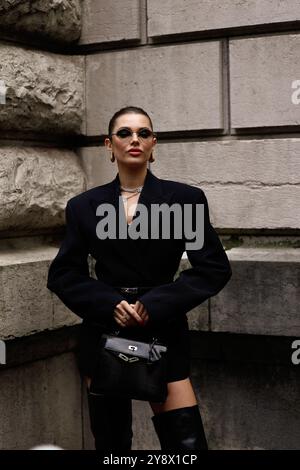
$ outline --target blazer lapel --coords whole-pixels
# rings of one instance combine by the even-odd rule
[[[146,205],[149,215],[151,210],[151,204],[155,204],[170,203],[173,193],[164,191],[161,179],[156,177],[148,168],[143,188],[141,192],[133,219],[134,219],[138,216],[137,211],[140,204]],[[110,203],[115,207],[117,218],[119,215],[119,198],[121,195],[119,187],[120,183],[118,172],[114,180],[107,184],[99,187],[97,193],[91,198],[90,203],[95,211],[96,211],[100,203]]]

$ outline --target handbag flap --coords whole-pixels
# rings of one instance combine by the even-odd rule
[[[103,335],[104,344],[104,348],[111,351],[128,355],[138,357],[143,359],[150,360],[150,362],[154,362],[161,359],[161,355],[167,351],[167,347],[165,345],[159,344],[153,341],[148,343],[146,342],[138,341],[134,339],[124,338],[117,336],[107,335]]]

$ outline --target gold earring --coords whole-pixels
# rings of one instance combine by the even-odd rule
[[[113,152],[112,152],[110,160],[112,161],[110,162],[114,162],[115,161],[115,157]]]
[[[153,154],[152,152],[149,159],[149,163],[150,161],[151,163],[155,161],[155,159],[153,155]]]

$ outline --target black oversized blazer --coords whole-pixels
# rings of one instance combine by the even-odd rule
[[[208,203],[203,190],[186,184],[158,178],[148,169],[138,203],[146,206],[150,213],[151,204],[194,204],[204,204],[204,243],[201,249],[186,250],[188,258],[192,267],[181,272],[174,282],[174,276],[177,272],[182,255],[185,250],[185,239],[130,239],[99,239],[96,234],[96,226],[101,218],[96,215],[97,207],[103,203],[114,204],[118,217],[119,199],[119,173],[110,183],[90,189],[70,199],[66,207],[66,233],[58,253],[49,268],[47,287],[56,294],[69,309],[83,319],[83,326],[96,324],[105,327],[117,326],[113,317],[114,307],[124,298],[113,286],[154,286],[151,290],[139,296],[139,300],[145,305],[149,316],[148,326],[158,328],[185,316],[187,312],[219,292],[226,284],[231,276],[231,268],[226,254],[216,232],[210,223]],[[90,277],[87,259],[89,254],[96,260],[95,269],[97,279]],[[137,209],[134,218],[138,214]]]

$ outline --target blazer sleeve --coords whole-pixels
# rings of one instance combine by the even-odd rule
[[[57,255],[51,264],[48,273],[47,288],[56,294],[60,299],[73,313],[86,320],[95,322],[105,327],[117,326],[113,316],[114,307],[124,298],[112,287],[103,282],[90,277],[89,273],[87,244],[81,231],[70,201],[68,201],[65,212],[66,220],[66,233]]]
[[[207,199],[203,191],[199,189],[196,204],[204,204],[204,241],[201,249],[186,250],[187,255],[192,267],[181,272],[178,278],[173,282],[156,287],[144,294],[139,298],[140,302],[146,307],[149,317],[148,326],[157,326],[162,323],[167,323],[172,320],[185,314],[209,298],[216,295],[227,283],[231,277],[232,271],[227,255],[215,230],[210,223],[209,210]],[[192,212],[194,217],[195,211]]]

